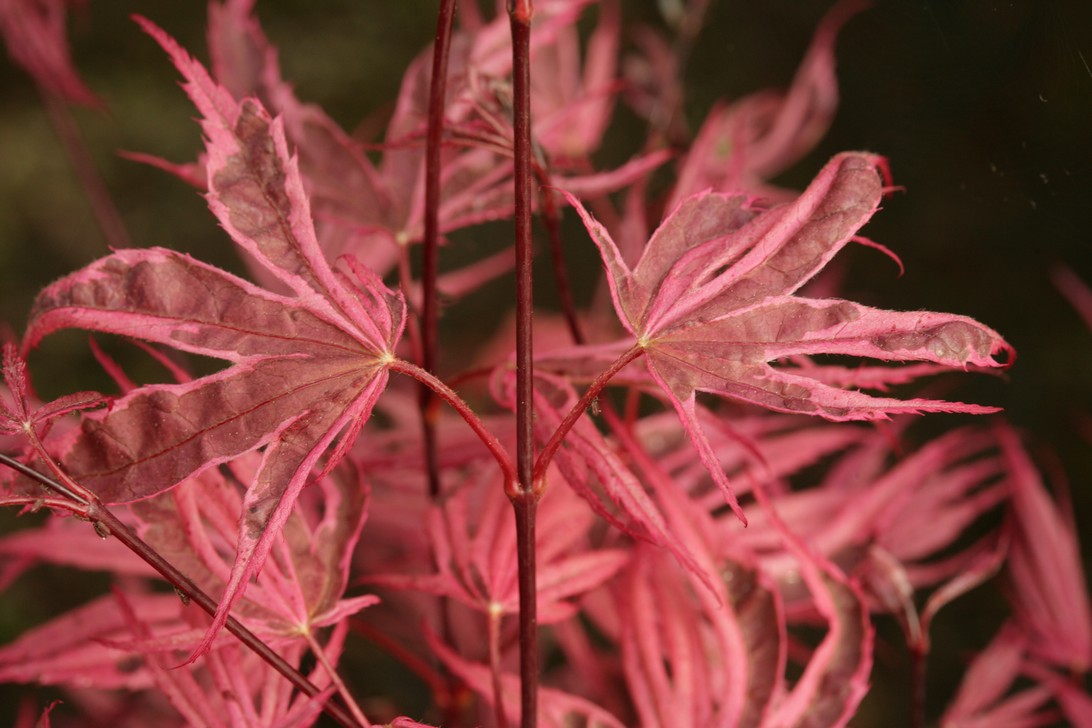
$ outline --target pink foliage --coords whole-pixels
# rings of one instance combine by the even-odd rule
[[[681,108],[681,47],[646,29],[636,36],[644,56],[622,68],[624,4],[613,0],[539,0],[531,39],[535,209],[554,227],[567,200],[602,261],[601,293],[563,329],[555,315],[540,312],[529,401],[523,400],[509,332],[457,343],[459,360],[478,363],[443,380],[417,366],[425,335],[418,311],[438,290],[451,308],[512,268],[513,251],[463,256],[432,285],[416,275],[413,246],[424,240],[427,122],[443,117],[439,233],[495,234],[482,224],[514,215],[513,63],[507,15],[466,8],[453,38],[446,104],[429,109],[430,51],[410,63],[381,144],[363,143],[294,92],[249,0],[209,4],[210,71],[150,20],[136,21],[166,51],[199,115],[205,148],[189,163],[130,153],[202,189],[213,218],[243,255],[254,282],[165,247],[119,249],[41,291],[20,346],[5,345],[0,418],[0,503],[51,511],[50,519],[0,537],[0,589],[42,564],[109,574],[113,591],[46,620],[0,648],[0,681],[63,688],[66,704],[25,707],[19,725],[62,724],[74,712],[119,726],[313,726],[325,710],[343,725],[719,726],[756,728],[849,726],[867,698],[879,652],[875,620],[895,615],[911,653],[925,664],[934,617],[949,603],[1002,572],[1013,616],[970,665],[940,724],[951,727],[1034,726],[1061,716],[1085,726],[1092,701],[1082,683],[1092,665],[1092,618],[1074,521],[1063,499],[1052,497],[1010,426],[963,426],[921,443],[902,414],[995,414],[1000,408],[906,394],[918,379],[949,371],[1001,370],[1015,362],[1014,348],[989,326],[953,313],[887,311],[840,298],[831,279],[807,289],[851,241],[887,250],[860,235],[891,188],[885,158],[864,150],[835,155],[800,193],[773,187],[769,178],[803,158],[829,127],[837,107],[836,35],[866,3],[843,0],[825,17],[787,92],[766,91],[714,107],[685,151],[662,146],[686,130],[658,113]],[[37,404],[23,359],[60,329],[95,331],[132,340],[168,370],[170,382],[142,383],[92,343],[95,355],[121,390],[116,401],[88,391]],[[92,101],[67,60],[61,3],[0,0],[0,21],[12,54],[52,93]],[[387,653],[432,693],[427,706],[376,695],[367,675],[346,675],[363,638]],[[612,170],[595,167],[620,95],[650,120],[647,145]],[[520,656],[535,630],[544,646],[537,664],[538,715],[525,715]],[[531,408],[533,483],[515,483],[516,417]],[[166,592],[134,541],[181,572]],[[535,528],[512,519],[509,501],[532,494]],[[672,186],[655,198],[652,173],[676,156]],[[1058,285],[1083,312],[1088,290],[1063,272]],[[535,599],[536,619],[526,624],[521,599]],[[590,246],[581,230],[560,251]]]

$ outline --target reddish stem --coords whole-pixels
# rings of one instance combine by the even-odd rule
[[[424,233],[422,255],[421,367],[430,372],[437,372],[438,348],[438,299],[437,292],[439,233],[439,212],[441,192],[442,140],[446,93],[446,84],[452,32],[457,0],[441,0],[438,16],[430,85],[425,163],[425,188]],[[422,418],[424,453],[429,491],[434,500],[440,494],[440,478],[437,454],[435,394],[422,382],[418,391]]]
[[[390,370],[407,375],[430,387],[437,395],[452,406],[478,436],[496,460],[502,471],[506,483],[516,482],[517,472],[508,454],[493,433],[489,431],[481,420],[458,394],[447,385],[430,373],[408,361],[397,359],[389,364]]]
[[[533,166],[532,161],[530,103],[530,35],[533,6],[532,0],[508,0],[513,59],[513,121],[516,254],[516,453],[517,479],[509,493],[515,511],[519,587],[520,623],[521,727],[529,728],[537,727],[537,695],[538,663],[535,556],[535,517],[538,497],[533,484],[534,459],[532,329],[533,302],[532,269],[533,252],[531,227]]]
[[[535,464],[534,473],[535,488],[542,489],[540,484],[544,482],[546,471],[554,455],[571,429],[613,377],[626,366],[644,353],[644,349],[636,345],[628,350],[604,371],[600,373],[566,415],[541,451]]]
[[[560,212],[557,206],[557,196],[550,186],[549,172],[536,164],[536,175],[543,188],[541,196],[542,202],[542,219],[547,231],[556,287],[560,303],[571,337],[576,344],[584,344],[586,340],[579,322],[568,276],[560,230]]]

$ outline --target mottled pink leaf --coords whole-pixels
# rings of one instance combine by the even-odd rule
[[[742,199],[702,193],[680,202],[652,236],[639,261],[631,270],[607,231],[570,196],[602,255],[617,314],[645,355],[651,375],[675,407],[701,459],[740,518],[744,516],[696,417],[696,393],[703,391],[780,411],[818,415],[833,420],[882,419],[894,414],[932,411],[993,412],[995,408],[923,399],[899,400],[836,388],[806,375],[806,370],[771,366],[771,362],[803,355],[834,354],[861,356],[888,361],[922,361],[952,368],[1004,366],[993,355],[1012,349],[997,333],[966,317],[926,312],[899,313],[869,308],[849,301],[803,299],[792,294],[821,270],[875,212],[882,193],[881,158],[863,153],[845,153],[831,160],[797,201],[759,213],[748,209]]]
[[[146,21],[141,22],[168,52],[187,80],[186,89],[200,111],[208,148],[209,206],[236,243],[283,285],[290,295],[272,293],[188,256],[162,249],[120,251],[49,287],[39,296],[25,342],[29,348],[51,331],[73,326],[135,337],[230,362],[229,368],[189,383],[147,386],[127,394],[108,415],[85,420],[82,433],[64,457],[73,475],[107,502],[126,502],[148,497],[176,485],[184,478],[253,450],[264,447],[258,472],[247,492],[239,528],[236,560],[216,617],[199,652],[206,648],[251,577],[259,570],[314,467],[341,431],[353,436],[387,383],[387,365],[402,328],[404,303],[366,268],[351,266],[355,281],[329,267],[319,247],[295,159],[289,156],[282,126],[251,99],[238,103],[162,31]]]

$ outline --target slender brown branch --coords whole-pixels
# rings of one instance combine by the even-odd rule
[[[84,504],[83,515],[96,524],[96,531],[105,536],[112,535],[164,577],[186,601],[195,603],[210,616],[215,616],[218,603],[188,577],[172,565],[121,521],[92,494],[90,501]],[[225,627],[247,647],[310,698],[323,692],[265,643],[234,618],[229,616]],[[1,453],[0,463],[12,468],[54,492],[70,497],[71,489],[43,474]],[[323,710],[345,728],[361,728],[361,724],[340,705],[327,700]]]
[[[530,87],[530,36],[533,7],[532,0],[509,0],[508,5],[513,57],[513,110],[516,266],[516,460],[518,479],[509,493],[515,512],[518,567],[519,571],[521,711],[521,728],[535,728],[537,724],[537,701],[538,663],[535,552],[535,518],[538,498],[533,481],[534,450],[532,317],[533,311],[532,263],[533,259],[531,222],[533,169],[532,165]]]
[[[560,230],[560,213],[557,203],[556,193],[551,189],[548,170],[536,164],[536,175],[543,189],[541,193],[542,205],[542,219],[547,232],[556,288],[563,314],[571,337],[576,344],[583,344],[586,340],[577,315],[566,265]]]
[[[433,373],[437,372],[438,348],[438,297],[437,292],[442,151],[443,120],[446,103],[446,82],[453,24],[457,5],[456,0],[440,0],[434,47],[428,111],[428,124],[426,142],[424,232],[422,251],[422,302],[421,321],[422,355],[420,363],[425,370]],[[440,477],[437,454],[435,393],[422,382],[418,390],[422,421],[425,464],[429,491],[434,500],[440,494]]]
[[[520,611],[519,615],[521,695],[521,728],[537,728],[538,667],[536,553],[536,516],[538,497],[530,492],[522,492],[513,501],[516,529]]]
[[[422,303],[420,320],[421,346],[419,362],[423,369],[431,373],[437,373],[439,356],[438,303],[439,213],[441,202],[441,180],[444,122],[449,57],[457,0],[440,0],[433,53],[429,95],[425,159],[425,197],[421,279]],[[424,468],[430,499],[437,501],[442,491],[437,438],[438,401],[436,393],[422,380],[418,385],[418,403],[421,419]],[[445,642],[450,642],[451,628],[447,601],[441,597],[439,603],[441,635]],[[455,703],[448,703],[446,718],[450,721],[457,719]],[[456,692],[454,675],[448,674],[448,693]]]

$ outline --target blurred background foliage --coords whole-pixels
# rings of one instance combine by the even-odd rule
[[[1067,473],[1078,523],[1092,523],[1092,446],[1076,425],[1081,413],[1092,413],[1092,334],[1051,283],[1051,272],[1062,264],[1092,285],[1092,5],[1082,0],[883,0],[848,23],[837,42],[838,76],[842,100],[833,128],[817,149],[777,182],[800,189],[829,156],[844,149],[866,149],[888,156],[896,183],[907,190],[889,198],[865,233],[898,253],[907,268],[901,279],[889,259],[858,246],[843,253],[845,296],[884,308],[950,311],[972,316],[1002,332],[1019,351],[1019,360],[1003,380],[980,376],[959,381],[959,399],[1002,405],[1014,424],[1031,434],[1031,446],[1055,484]],[[106,103],[107,113],[75,108],[77,124],[136,245],[175,247],[238,272],[242,267],[196,191],[160,171],[119,158],[116,150],[140,151],[179,161],[192,159],[200,143],[193,112],[164,53],[127,18],[132,12],[149,16],[201,59],[206,59],[204,3],[145,0],[94,0],[75,9],[68,21],[75,62],[87,83]],[[5,58],[0,65],[0,323],[20,332],[39,287],[105,254],[108,250],[31,81]],[[258,15],[301,99],[320,104],[344,127],[381,129],[406,66],[432,39],[435,0],[324,0],[258,0]],[[830,0],[713,1],[686,73],[686,117],[693,132],[713,103],[788,84]],[[959,636],[959,651],[936,657],[950,668],[932,672],[930,711],[934,716],[954,687],[964,650],[983,646],[1001,619],[1000,587],[994,583],[946,609],[933,627],[938,651]],[[59,571],[33,580],[24,578],[0,598],[0,642],[7,642],[25,627],[82,601],[102,580]],[[85,335],[58,336],[32,358],[32,371],[44,397],[89,387],[109,388],[86,351]],[[893,726],[893,706],[905,705],[905,655],[895,628],[882,626],[875,690],[857,724]],[[640,124],[620,109],[619,133],[609,135],[604,160],[623,160],[641,147]],[[660,23],[652,0],[622,0],[626,22]],[[585,246],[579,265],[597,271],[595,253],[576,227],[569,227],[571,246]],[[462,313],[481,331],[482,314],[501,321],[495,300]],[[451,343],[460,341],[458,311],[451,311],[445,333]],[[926,427],[949,428],[953,418],[934,414]],[[1092,539],[1085,533],[1084,558],[1092,563]],[[0,512],[0,525],[11,527],[14,515]],[[0,704],[19,694],[8,685]]]

